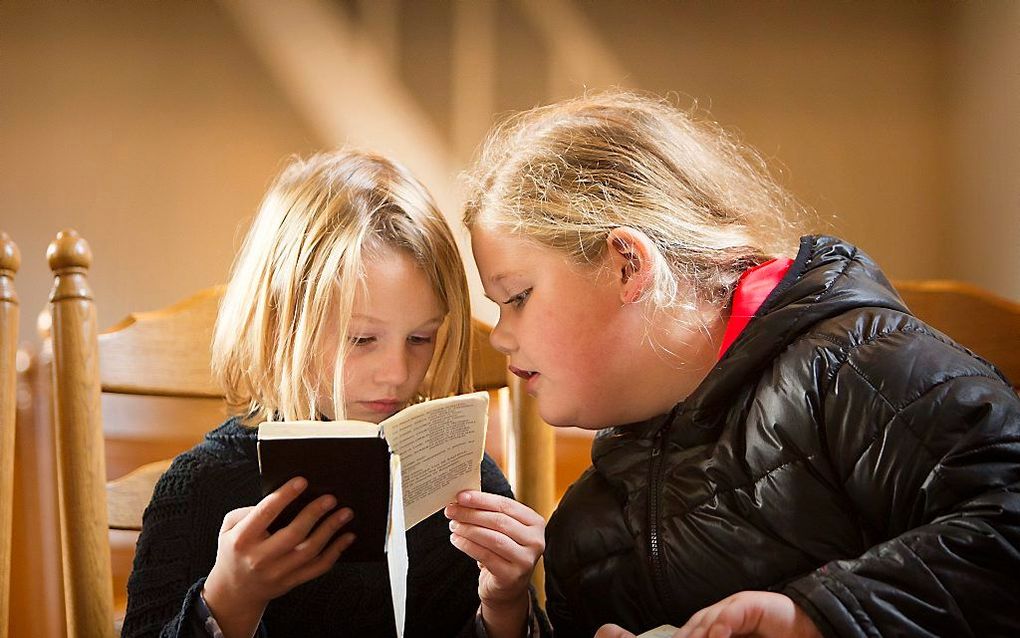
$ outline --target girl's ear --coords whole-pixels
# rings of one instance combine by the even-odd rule
[[[627,227],[616,227],[607,236],[607,254],[613,274],[613,282],[619,286],[621,303],[633,303],[640,299],[652,281],[653,265],[656,253],[656,249],[650,238],[641,231]]]

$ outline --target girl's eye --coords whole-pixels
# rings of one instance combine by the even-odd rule
[[[532,292],[532,288],[528,288],[511,297],[502,303],[505,305],[510,305],[516,308],[522,307]]]
[[[417,335],[410,335],[407,340],[412,345],[424,345],[432,343],[433,339],[433,336]]]
[[[350,338],[351,345],[356,346],[363,346],[368,345],[375,342],[375,337],[363,336],[355,336]]]

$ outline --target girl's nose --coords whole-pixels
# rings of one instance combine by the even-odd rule
[[[409,372],[409,356],[404,347],[395,348],[381,359],[376,376],[378,382],[395,388],[401,386],[408,380]]]
[[[491,345],[503,354],[510,355],[516,350],[517,346],[516,340],[504,321],[501,317],[492,330],[489,337]]]

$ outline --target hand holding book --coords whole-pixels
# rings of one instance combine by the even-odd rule
[[[342,556],[345,561],[387,561],[398,636],[402,633],[407,565],[405,531],[452,502],[462,490],[480,490],[480,472],[487,421],[488,393],[481,392],[433,400],[410,406],[378,424],[360,421],[315,422],[311,421],[263,423],[259,428],[258,452],[264,492],[270,492],[298,476],[307,478],[309,486],[305,493],[286,508],[281,508],[269,531],[290,524],[309,501],[327,495],[354,511],[355,517],[350,527],[358,539]]]
[[[410,406],[378,424],[360,421],[304,421],[263,423],[259,428],[258,452],[264,493],[269,493],[296,476],[308,479],[309,489],[280,513],[269,529],[277,529],[293,519],[299,509],[318,496],[330,494],[341,504],[353,509],[357,517],[351,528],[358,536],[358,542],[343,556],[345,561],[383,560],[393,504],[401,504],[407,530],[453,501],[459,491],[480,488],[480,466],[484,450],[488,402],[488,393],[478,392],[428,401]],[[401,483],[394,486],[391,457],[401,466]]]
[[[476,491],[466,491],[458,494],[456,503],[447,506],[444,511],[450,520],[451,542],[459,549],[477,561],[480,569],[479,588],[483,619],[489,636],[521,636],[528,621],[530,601],[529,584],[536,565],[544,550],[545,520],[537,513],[522,503],[499,495]]]
[[[355,539],[352,533],[336,536],[353,515],[349,508],[336,509],[336,498],[324,495],[307,504],[288,525],[270,534],[267,529],[272,521],[307,488],[307,481],[296,477],[262,499],[257,505],[233,510],[224,517],[219,536],[216,561],[205,583],[203,595],[225,636],[252,635],[268,602],[301,584],[317,577],[329,570]]]

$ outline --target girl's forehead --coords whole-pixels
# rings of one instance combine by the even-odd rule
[[[512,258],[521,256],[538,254],[550,250],[550,249],[527,237],[511,231],[504,226],[490,224],[475,226],[471,231],[472,247],[476,252],[483,251],[487,256]]]
[[[472,248],[484,285],[501,285],[507,281],[532,275],[545,261],[542,247],[521,241],[510,236],[497,236],[479,237],[475,236],[472,242]]]
[[[382,253],[375,259],[366,262],[364,266],[364,277],[355,291],[353,311],[358,314],[381,316],[419,315],[424,314],[435,316],[445,314],[440,301],[425,271],[408,255],[399,251],[391,251],[386,253]]]
[[[512,232],[504,228],[490,226],[472,228],[472,250],[485,283],[498,283],[505,279],[511,279],[515,276],[534,276],[537,272],[548,273],[569,272],[589,275],[600,270],[603,260],[595,259],[589,262],[580,261],[565,252],[540,243],[536,240]]]

